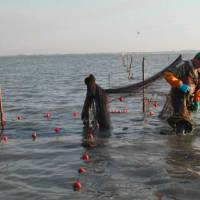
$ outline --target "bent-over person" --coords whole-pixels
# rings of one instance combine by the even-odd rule
[[[200,104],[200,52],[193,56],[195,57],[191,60],[186,61],[182,61],[175,66],[170,67],[169,69],[164,72],[164,77],[171,86],[172,87],[169,96],[171,104],[172,110],[172,115],[168,119],[168,123],[175,129],[176,133],[181,132],[192,132],[192,121],[191,123],[192,116],[192,112],[196,112],[199,108]]]

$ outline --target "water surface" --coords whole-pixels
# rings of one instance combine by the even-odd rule
[[[121,102],[116,99],[120,96],[114,96],[115,101],[110,104],[110,109],[129,109],[127,114],[111,114],[113,129],[108,133],[102,133],[104,136],[96,138],[96,147],[88,148],[82,145],[84,136],[80,115],[76,120],[72,116],[73,112],[81,112],[86,91],[83,79],[92,72],[96,76],[98,84],[105,88],[130,84],[141,80],[141,67],[142,57],[145,56],[145,74],[146,78],[162,69],[176,58],[178,54],[173,54],[133,54],[134,60],[133,72],[134,80],[128,80],[126,69],[122,66],[121,54],[64,55],[0,57],[0,83],[4,93],[4,109],[7,119],[7,126],[3,133],[9,137],[8,144],[0,143],[0,199],[11,200],[19,200],[23,199],[34,200],[91,199],[169,199],[200,199],[200,193],[200,142],[198,134],[199,130],[198,124],[199,114],[194,114],[194,120],[197,125],[193,135],[185,137],[178,137],[162,133],[171,133],[168,125],[160,121],[157,116],[163,105],[169,86],[165,81],[159,81],[146,91],[146,96],[159,104],[158,108],[150,107],[145,116],[142,112],[142,96],[135,94],[129,97],[125,97],[125,101]],[[77,179],[81,180],[83,187],[81,191],[75,192],[72,186]],[[90,162],[84,163],[81,157],[86,150],[91,157]],[[83,175],[78,175],[78,169],[82,166],[87,169],[87,173]],[[37,139],[33,141],[31,135],[34,130],[38,133]],[[46,112],[51,112],[52,116],[50,120],[43,116]],[[54,127],[60,127],[61,131],[58,135],[54,131]],[[190,58],[194,55],[184,54],[184,59]],[[17,116],[23,116],[24,120],[17,120]],[[155,112],[153,116],[148,115],[150,111]]]

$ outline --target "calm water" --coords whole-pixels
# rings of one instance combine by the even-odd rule
[[[96,147],[88,149],[82,145],[83,135],[82,123],[80,117],[73,119],[72,112],[81,112],[86,90],[83,80],[91,72],[96,75],[98,84],[105,88],[133,83],[141,80],[141,67],[142,57],[145,56],[145,69],[147,77],[159,71],[174,60],[178,54],[142,54],[133,55],[134,60],[133,72],[134,80],[128,80],[126,70],[123,66],[120,54],[94,54],[92,55],[68,55],[0,57],[0,85],[3,89],[4,95],[4,109],[7,120],[7,126],[3,133],[8,136],[9,140],[6,144],[0,142],[0,200],[20,200],[24,199],[31,200],[98,199],[153,199],[163,200],[170,199],[200,199],[200,140],[198,134],[199,130],[198,123],[193,136],[178,137],[171,135],[159,134],[171,132],[168,125],[160,121],[157,116],[162,106],[169,87],[165,81],[160,81],[146,91],[146,95],[159,103],[160,107],[156,108],[151,106],[146,115],[142,114],[141,96],[136,94],[130,97],[126,97],[124,102],[117,101],[118,96],[111,97],[117,99],[110,104],[110,109],[128,109],[130,113],[122,114],[111,114],[113,129],[108,133],[101,133],[101,137],[96,138]],[[83,185],[82,191],[74,192],[72,185],[79,178]],[[80,158],[86,150],[92,158],[87,164]],[[78,174],[78,169],[82,166],[87,169],[87,173],[83,175]],[[49,121],[44,115],[47,111],[53,114]],[[34,130],[38,135],[37,139],[33,141],[31,135]],[[60,127],[61,131],[58,135],[54,131],[54,127]],[[195,113],[194,120],[197,124],[200,115]],[[182,56],[187,59],[193,56],[188,54]],[[23,116],[24,120],[17,120],[17,116]],[[150,111],[155,112],[153,116],[148,115]]]

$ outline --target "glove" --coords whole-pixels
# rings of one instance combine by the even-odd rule
[[[191,109],[191,112],[197,112],[199,110],[200,106],[200,102],[197,102],[195,101]]]
[[[190,86],[186,84],[183,84],[179,87],[182,92],[186,94],[190,91]]]
[[[198,111],[200,107],[200,102],[195,102],[196,111]]]

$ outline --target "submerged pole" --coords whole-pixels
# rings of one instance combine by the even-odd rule
[[[108,76],[108,83],[110,89],[111,76],[111,73],[109,73]]]
[[[145,99],[145,92],[144,83],[143,85],[143,112],[146,112],[146,108]],[[143,56],[142,63],[142,81],[144,82],[144,77],[145,79],[144,74],[144,62],[145,58]]]
[[[4,129],[4,124],[3,111],[3,104],[2,91],[0,87],[0,113],[1,127],[3,131]]]

